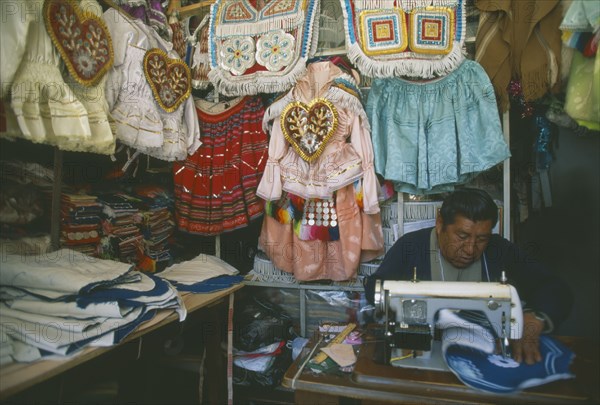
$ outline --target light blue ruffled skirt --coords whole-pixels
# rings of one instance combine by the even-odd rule
[[[376,172],[394,183],[396,191],[418,194],[430,194],[451,191],[455,185],[467,183],[477,175],[510,157],[509,147],[504,139],[493,87],[484,69],[476,61],[466,60],[455,71],[444,77],[433,81],[423,82],[408,81],[400,78],[374,79],[368,97],[366,110],[371,126]]]

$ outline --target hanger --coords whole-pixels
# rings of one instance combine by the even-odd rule
[[[181,6],[181,0],[170,0],[169,5],[167,9],[167,15],[170,16],[170,15],[177,14],[180,20],[182,20],[188,17],[199,14],[201,9],[212,5],[216,0],[202,0],[197,3],[191,4],[187,6]]]

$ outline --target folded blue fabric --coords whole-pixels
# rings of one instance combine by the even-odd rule
[[[525,362],[519,363],[510,358],[506,358],[499,354],[489,353],[470,345],[452,344],[448,345],[444,353],[445,359],[450,370],[466,385],[479,390],[496,393],[513,393],[528,388],[563,379],[574,378],[573,374],[569,371],[569,367],[574,357],[574,353],[568,348],[550,336],[542,335],[540,339],[540,352],[542,356],[542,361],[528,366]]]
[[[193,284],[185,284],[172,282],[176,289],[183,292],[202,293],[210,293],[226,289],[242,282],[244,278],[243,276],[237,276],[224,275],[220,276],[214,277],[204,281]]]

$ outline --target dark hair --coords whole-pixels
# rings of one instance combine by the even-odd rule
[[[487,192],[479,189],[465,187],[456,190],[444,199],[440,212],[444,224],[449,225],[454,223],[456,215],[460,215],[474,222],[488,220],[492,220],[492,229],[498,221],[498,208],[496,204]]]

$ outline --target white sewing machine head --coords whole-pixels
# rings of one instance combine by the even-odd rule
[[[437,312],[442,309],[479,311],[486,315],[501,341],[503,352],[508,349],[509,339],[520,339],[523,328],[521,303],[515,288],[509,284],[484,282],[462,282],[406,281],[378,280],[375,289],[375,303],[380,311],[385,314],[385,343],[389,349],[390,363],[395,366],[420,368],[436,370],[447,370],[441,351],[441,343],[434,340],[435,325]]]

